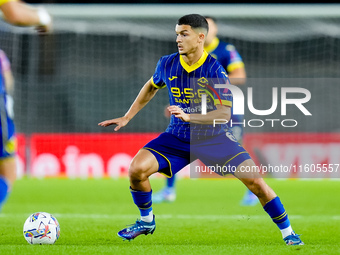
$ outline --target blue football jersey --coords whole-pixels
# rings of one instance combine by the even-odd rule
[[[15,153],[14,129],[14,125],[13,121],[9,115],[7,109],[7,96],[5,82],[3,72],[9,69],[9,62],[5,54],[0,50],[0,128],[0,159],[11,156]]]
[[[207,102],[206,106],[207,112],[216,110],[216,105],[219,104],[232,107],[232,93],[227,89],[215,89],[214,84],[228,84],[229,80],[226,72],[219,62],[205,51],[204,52],[198,62],[190,66],[184,61],[182,56],[178,53],[164,56],[159,60],[154,74],[151,79],[152,84],[157,88],[162,88],[167,87],[169,96],[170,105],[177,105],[186,113],[201,114],[202,96],[205,93]],[[170,121],[169,125],[165,132],[173,134],[182,139],[190,140],[190,138],[199,139],[208,136],[212,136],[225,133],[228,128],[227,125],[207,125],[190,123],[184,122],[172,115]]]
[[[240,55],[237,51],[234,45],[221,41],[216,37],[206,48],[205,46],[205,50],[216,59],[217,59],[226,70],[228,74],[234,70],[238,68],[243,68],[244,64]]]
[[[236,69],[240,68],[244,68],[244,64],[242,59],[240,55],[237,51],[234,45],[221,41],[217,37],[204,49],[221,63],[226,70],[228,74]],[[236,115],[232,114],[231,121],[227,124],[230,126],[232,122],[232,131],[239,141],[241,141],[243,137],[243,115]]]

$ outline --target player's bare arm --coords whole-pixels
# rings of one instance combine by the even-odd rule
[[[37,8],[32,7],[28,5],[23,2],[17,1],[10,1],[0,6],[0,8],[4,15],[4,19],[8,22],[14,25],[21,26],[35,26],[39,32],[46,32],[51,30],[52,24],[52,19],[49,13],[45,9],[41,7]]]
[[[154,97],[158,90],[158,89],[153,86],[151,80],[152,79],[148,80],[140,91],[138,95],[128,111],[127,112],[123,117],[113,119],[104,121],[97,124],[100,126],[106,127],[112,125],[117,125],[117,127],[115,127],[114,131],[118,131],[121,128],[127,125],[130,120]]]
[[[228,76],[229,79],[231,84],[236,85],[241,85],[245,84],[246,80],[246,73],[245,68],[241,67],[243,68],[238,68],[229,73]]]
[[[169,112],[177,118],[180,118],[182,121],[187,122],[198,124],[214,124],[214,120],[218,119],[229,120],[231,116],[231,108],[227,106],[220,105],[216,105],[216,110],[208,112],[206,115],[198,114],[188,114],[184,113],[182,109],[177,106],[173,105],[168,107]]]

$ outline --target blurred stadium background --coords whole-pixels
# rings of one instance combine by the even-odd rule
[[[220,38],[235,45],[245,63],[248,79],[246,87],[254,88],[254,106],[258,109],[267,109],[271,107],[272,87],[304,87],[311,92],[312,97],[306,106],[313,115],[305,117],[296,107],[289,107],[286,119],[295,119],[299,124],[293,128],[285,128],[278,124],[273,127],[268,123],[260,128],[245,127],[245,145],[258,163],[283,164],[334,164],[340,161],[340,121],[336,114],[340,111],[339,97],[340,91],[340,15],[339,6],[306,5],[296,6],[283,5],[265,6],[225,5],[176,5],[46,5],[54,17],[54,33],[40,37],[30,29],[13,27],[3,22],[0,23],[0,45],[10,58],[15,79],[14,106],[19,145],[19,175],[29,174],[38,177],[58,176],[81,177],[125,176],[130,160],[140,147],[166,128],[168,120],[163,113],[168,100],[167,90],[161,90],[148,106],[139,113],[127,127],[113,135],[113,128],[103,128],[96,126],[99,121],[123,115],[127,110],[145,81],[150,78],[160,56],[176,52],[174,27],[179,16],[189,13],[198,13],[217,17]],[[339,169],[337,173],[302,173],[285,174],[273,177],[318,177],[323,178],[340,177]],[[266,119],[282,119],[279,109]],[[253,115],[248,110],[244,119],[265,119]]]
[[[316,164],[335,165],[340,161],[339,103],[340,49],[340,6],[335,5],[101,5],[46,5],[54,17],[54,31],[51,35],[39,36],[32,29],[13,27],[0,21],[0,46],[10,58],[15,79],[15,119],[18,135],[18,177],[28,176],[17,181],[0,215],[0,254],[244,254],[339,254],[339,182],[340,172],[316,173],[312,171]],[[98,122],[124,114],[145,82],[153,74],[156,63],[161,56],[176,51],[174,26],[179,16],[194,12],[217,17],[220,38],[234,44],[243,58],[248,76],[247,85],[241,89],[246,93],[248,87],[254,88],[254,106],[258,109],[269,109],[272,102],[271,87],[302,87],[311,91],[311,100],[305,105],[313,116],[304,116],[296,107],[287,106],[287,116],[280,116],[280,106],[271,116],[255,116],[246,110],[245,119],[295,119],[299,124],[293,128],[284,128],[278,121],[273,128],[267,122],[260,128],[246,127],[244,143],[258,164],[293,166],[306,165],[310,171],[294,173],[275,173],[266,181],[282,199],[294,228],[306,245],[302,247],[286,247],[276,226],[272,224],[260,205],[246,208],[238,206],[246,188],[237,180],[179,179],[176,188],[178,194],[175,204],[153,204],[157,220],[157,230],[153,236],[142,236],[130,243],[123,242],[115,235],[118,231],[137,217],[138,210],[133,203],[128,189],[127,168],[134,154],[147,142],[167,127],[168,120],[164,115],[164,107],[169,103],[166,89],[159,91],[156,97],[120,133],[113,133],[113,129],[97,127]],[[29,246],[22,236],[23,223],[30,213],[46,211],[57,217],[61,227],[61,237],[54,246]],[[164,179],[153,178],[151,184],[155,191],[163,187]],[[187,169],[179,173],[185,177],[189,177]],[[68,177],[64,178],[46,178],[42,177]]]

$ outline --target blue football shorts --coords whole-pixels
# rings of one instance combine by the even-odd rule
[[[187,165],[199,158],[207,167],[214,167],[214,169],[220,169],[220,171],[214,171],[218,174],[223,176],[229,173],[233,173],[240,164],[246,160],[251,158],[245,149],[239,144],[234,136],[228,130],[228,132],[201,140],[193,140],[185,141],[170,133],[163,133],[158,137],[146,144],[143,148],[149,150],[156,158],[159,164],[159,168],[158,171],[168,177],[172,177],[174,175]]]
[[[228,124],[230,130],[239,143],[242,144],[243,140],[243,122],[244,120],[243,115],[233,115],[232,113],[231,119]],[[232,127],[231,125],[232,122]]]

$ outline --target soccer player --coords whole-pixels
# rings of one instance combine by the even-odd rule
[[[203,16],[196,14],[182,16],[178,21],[176,27],[178,52],[161,58],[158,63],[154,75],[145,84],[126,114],[122,117],[104,121],[97,124],[104,127],[112,125],[118,125],[114,128],[115,132],[127,125],[136,114],[154,97],[158,90],[164,87],[168,88],[170,103],[168,109],[172,115],[169,125],[165,132],[147,144],[136,154],[131,163],[129,169],[130,190],[134,202],[140,210],[141,218],[132,225],[118,232],[119,237],[125,240],[131,240],[142,234],[151,234],[155,231],[156,225],[152,207],[152,191],[149,178],[152,174],[159,172],[170,177],[194,160],[198,158],[208,166],[217,165],[232,169],[232,173],[248,187],[258,198],[264,209],[278,226],[287,245],[302,245],[303,243],[297,234],[293,232],[288,216],[279,198],[256,172],[244,173],[244,169],[257,168],[249,155],[228,130],[227,125],[212,125],[216,119],[230,120],[231,110],[231,93],[226,89],[214,89],[214,84],[225,84],[229,82],[225,70],[216,59],[204,52],[204,42],[208,32],[208,23]],[[203,101],[206,101],[206,114],[201,114],[201,103],[197,96]],[[225,175],[224,171],[218,174]]]
[[[218,29],[215,17],[205,16],[209,26],[209,31],[204,44],[204,50],[218,60],[226,70],[231,84],[236,85],[243,85],[246,80],[246,73],[243,61],[240,55],[232,44],[221,41],[217,38]],[[176,177],[176,176],[166,179],[166,186],[160,191],[154,194],[152,199],[154,203],[169,202],[175,201],[176,197],[175,185]],[[232,115],[229,124],[229,125],[234,135],[240,144],[242,144],[243,136],[243,117],[240,115]],[[256,205],[259,202],[256,196],[249,190],[247,190],[241,202],[241,205],[250,206]],[[231,127],[230,123],[233,123]]]
[[[52,23],[52,19],[49,13],[42,7],[36,8],[32,7],[21,1],[15,0],[0,0],[0,8],[3,13],[5,21],[14,25],[21,26],[35,26],[38,32],[46,32],[50,30]]]
[[[16,145],[15,146],[14,125],[11,114],[12,115],[13,112],[11,108],[10,98],[6,92],[11,89],[13,85],[13,80],[9,61],[4,52],[0,49],[0,116],[1,116],[0,120],[1,130],[0,128],[1,136],[0,167],[0,209],[5,201],[9,191],[10,191],[12,185],[16,178],[16,168],[15,157],[14,157]]]
[[[14,124],[12,119],[13,111],[11,108],[11,98],[7,93],[7,91],[11,90],[13,85],[13,78],[9,61],[4,52],[0,50],[0,112],[1,116],[0,120],[1,130],[0,128],[1,136],[0,167],[0,209],[1,209],[14,182],[16,178],[16,173],[15,152],[16,148],[15,141]],[[34,8],[20,1],[14,0],[0,0],[0,8],[6,21],[14,25],[21,26],[35,26],[38,32],[47,32],[51,29],[52,19],[49,13],[43,7]]]

